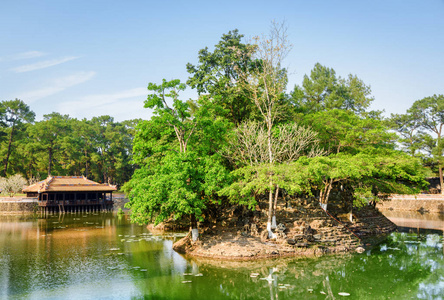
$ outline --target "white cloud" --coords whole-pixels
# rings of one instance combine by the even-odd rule
[[[49,60],[38,62],[33,64],[25,65],[13,68],[11,70],[17,73],[27,72],[41,69],[46,68],[60,64],[79,58],[80,57],[70,56],[71,57],[66,57],[58,59]]]
[[[82,97],[77,101],[71,101],[60,103],[57,110],[64,114],[68,114],[73,117],[82,118],[86,117],[89,118],[102,115],[109,115],[115,117],[118,121],[136,118],[149,118],[151,115],[150,110],[146,110],[142,107],[148,93],[147,88],[135,88],[108,94],[101,94],[89,95]]]
[[[52,80],[47,87],[26,92],[20,94],[18,98],[22,99],[28,103],[31,103],[35,101],[43,98],[60,92],[70,87],[80,84],[89,80],[93,77],[96,73],[92,71],[88,72],[80,72],[67,76]]]
[[[146,96],[148,93],[147,88],[133,88],[135,89],[131,89],[111,94],[103,94],[91,95],[85,96],[81,98],[81,102],[89,102],[87,103],[93,102],[99,105],[111,103],[119,100],[124,99],[142,96]]]
[[[5,60],[18,60],[29,59],[39,57],[46,55],[46,53],[38,51],[29,51],[27,52],[19,53],[0,58],[0,61]]]
[[[29,52],[19,53],[11,56],[12,60],[18,60],[34,58],[39,57],[46,55],[46,53],[38,51],[27,51]]]

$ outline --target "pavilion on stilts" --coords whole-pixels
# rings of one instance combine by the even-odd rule
[[[44,213],[49,213],[82,212],[105,211],[110,211],[113,207],[112,192],[117,190],[116,186],[105,184],[101,184],[90,180],[83,176],[50,176],[44,180],[23,189],[23,192],[27,194],[27,197],[37,197],[40,211]]]

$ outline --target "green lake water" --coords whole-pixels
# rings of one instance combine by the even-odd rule
[[[444,267],[442,231],[428,229],[417,234],[415,229],[402,228],[405,232],[393,233],[388,239],[372,249],[361,254],[328,256],[319,258],[263,260],[256,262],[235,262],[187,259],[172,250],[172,243],[182,237],[182,233],[153,234],[143,226],[131,224],[126,216],[107,214],[67,214],[63,216],[54,215],[46,219],[36,219],[13,216],[0,216],[0,299],[225,299],[428,299],[444,299]],[[444,225],[443,216],[438,216],[438,224]]]

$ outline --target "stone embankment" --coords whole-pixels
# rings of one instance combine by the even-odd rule
[[[0,197],[0,213],[7,214],[19,214],[34,213],[38,211],[37,198],[15,197]]]
[[[192,243],[189,236],[178,242],[174,245],[174,249],[179,252],[198,257],[206,257],[220,259],[247,260],[273,257],[296,256],[308,256],[359,251],[364,251],[364,247],[370,246],[382,237],[396,230],[396,226],[375,209],[369,207],[353,214],[353,222],[337,220],[318,207],[305,207],[294,209],[282,209],[277,212],[277,219],[280,223],[275,230],[276,238],[269,239],[265,226],[266,221],[252,218],[251,222],[240,226],[236,219],[223,225],[205,228],[198,241]]]
[[[414,195],[392,195],[386,200],[381,201],[377,204],[377,208],[383,210],[406,211],[418,211],[434,213],[439,213],[444,214],[444,195],[440,194],[418,194]]]

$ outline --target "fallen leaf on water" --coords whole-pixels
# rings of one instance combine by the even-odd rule
[[[350,294],[345,292],[339,292],[338,295],[343,296],[350,296]]]

